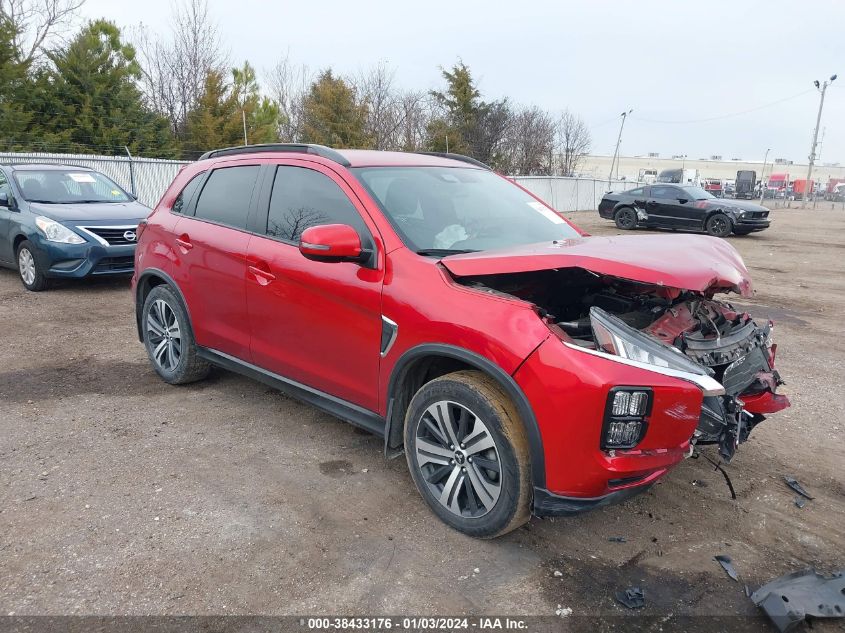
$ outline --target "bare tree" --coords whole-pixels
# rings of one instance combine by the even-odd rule
[[[203,89],[205,78],[210,71],[223,71],[227,64],[227,56],[222,50],[218,27],[209,14],[207,0],[182,0],[180,4],[174,5],[170,38],[151,37],[143,25],[135,38],[140,53],[145,96],[152,108],[169,118],[175,135],[179,138],[183,138],[188,115],[195,107]]]
[[[429,91],[405,91],[398,96],[398,109],[400,116],[397,129],[394,149],[404,151],[419,151],[425,147],[428,127],[433,115],[433,106]]]
[[[306,65],[292,63],[289,54],[281,58],[271,70],[264,72],[271,98],[279,104],[282,120],[279,132],[279,138],[285,141],[294,142],[301,140],[302,136],[303,108],[304,99],[314,78],[311,72]]]
[[[9,20],[13,30],[13,41],[17,62],[27,64],[38,61],[43,57],[46,47],[53,39],[62,37],[78,18],[78,11],[86,0],[0,0],[0,16]]]
[[[503,168],[513,175],[550,175],[552,170],[552,160],[556,142],[556,122],[550,114],[536,106],[518,109],[513,115],[504,144]]]
[[[558,122],[558,145],[560,174],[567,176],[572,175],[576,172],[584,157],[588,153],[591,146],[591,137],[588,127],[581,117],[565,109]]]
[[[388,68],[384,62],[380,62],[378,65],[348,78],[347,81],[355,91],[357,101],[367,107],[366,133],[372,144],[373,148],[378,150],[395,149],[397,144],[396,134],[401,124],[400,96],[394,86],[395,71]]]

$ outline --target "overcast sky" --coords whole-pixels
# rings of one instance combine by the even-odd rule
[[[440,86],[439,66],[449,66],[460,58],[471,68],[486,99],[509,97],[513,102],[538,105],[554,112],[568,107],[586,120],[593,134],[593,153],[613,153],[621,111],[634,108],[625,126],[621,153],[630,155],[659,152],[661,156],[680,154],[761,160],[767,147],[772,149],[769,159],[781,157],[806,163],[819,100],[812,82],[838,72],[844,76],[828,90],[822,123],[825,131],[821,162],[845,162],[845,4],[842,0],[570,1],[427,0],[419,4],[395,0],[283,0],[209,0],[232,61],[249,60],[259,71],[270,67],[289,50],[291,59],[317,70],[330,66],[341,73],[352,73],[384,61],[395,71],[397,84],[410,88],[431,88]],[[172,0],[86,0],[84,17],[107,17],[122,27],[144,24],[154,31],[168,31]]]

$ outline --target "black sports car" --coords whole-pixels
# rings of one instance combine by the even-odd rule
[[[699,187],[657,183],[622,192],[605,194],[599,205],[599,213],[601,217],[614,220],[618,228],[629,230],[637,227],[664,228],[692,231],[705,231],[713,236],[724,237],[730,234],[743,235],[766,229],[770,224],[768,208],[750,202],[731,199],[717,198]]]

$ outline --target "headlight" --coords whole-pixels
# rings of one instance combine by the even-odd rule
[[[37,216],[35,219],[36,226],[44,233],[48,241],[70,244],[81,244],[86,242],[83,238],[65,226],[55,221],[43,216]]]
[[[592,307],[590,311],[591,324],[596,344],[601,351],[645,364],[677,370],[693,374],[713,376],[712,370],[696,363],[688,358],[676,348],[668,346],[630,327],[620,319],[611,315],[600,308]]]

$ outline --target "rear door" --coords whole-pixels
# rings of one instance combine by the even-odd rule
[[[0,261],[7,263],[15,261],[15,255],[12,251],[13,247],[13,237],[11,233],[12,226],[17,224],[20,212],[16,211],[12,211],[9,207],[4,206],[0,206]],[[3,170],[0,170],[0,193],[5,193],[10,202],[13,196],[10,184]]]
[[[177,223],[175,229],[179,276],[187,281],[181,285],[191,316],[195,337],[198,344],[246,361],[250,361],[249,332],[245,292],[246,256],[251,235],[247,231],[250,214],[254,208],[260,165],[241,162],[221,164],[207,173],[193,202],[187,212]]]
[[[382,326],[381,309],[384,257],[379,236],[364,207],[346,183],[331,169],[313,162],[291,159],[268,167],[262,188],[259,221],[252,229],[257,233],[250,244],[247,266],[246,296],[252,333],[251,350],[254,363],[267,370],[372,411],[378,411],[378,376]],[[299,235],[308,227],[323,224],[346,224],[355,228],[365,249],[373,249],[374,255],[367,265],[350,262],[320,262],[307,259],[298,250]]]

